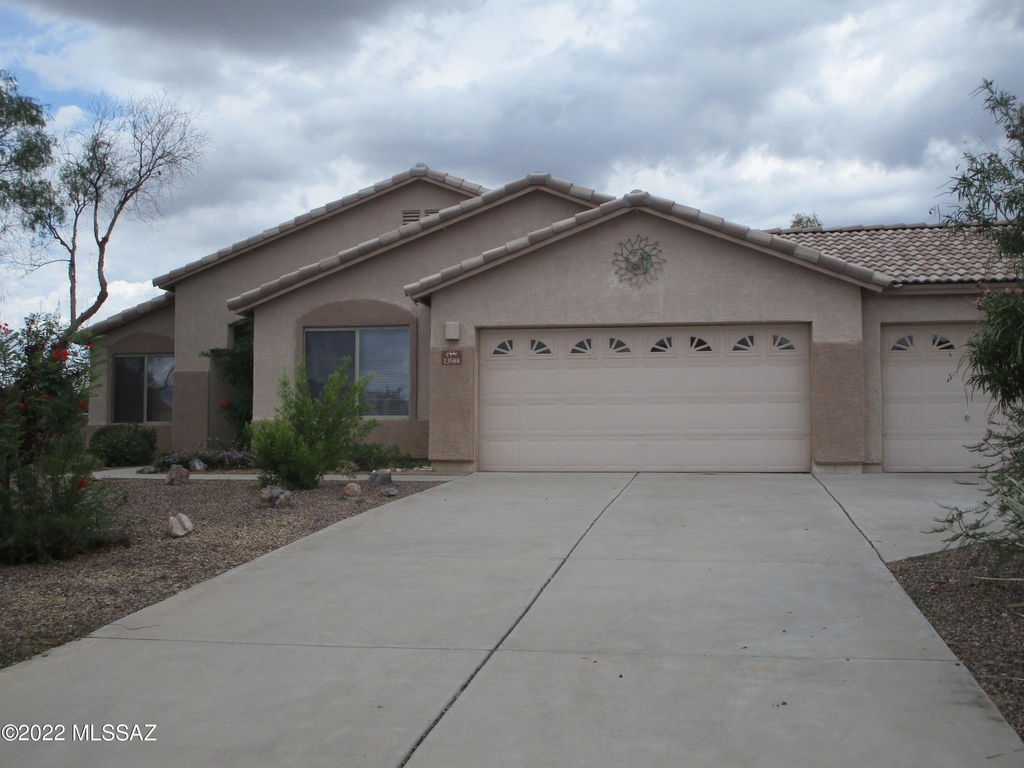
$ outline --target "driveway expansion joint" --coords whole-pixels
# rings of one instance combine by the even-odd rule
[[[410,760],[421,745],[479,673],[504,643],[529,612],[541,595],[604,513],[615,503],[640,473],[634,472],[630,478],[590,523],[555,569],[516,619],[463,684],[433,721],[423,732],[397,767],[403,768]]]
[[[844,506],[832,493],[816,474],[812,474],[815,480],[819,484],[842,511],[844,514],[874,551],[881,563],[885,566],[885,560],[871,539],[857,523],[849,513]]]

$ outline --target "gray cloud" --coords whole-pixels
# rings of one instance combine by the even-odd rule
[[[402,13],[431,14],[463,11],[481,5],[483,0],[296,0],[286,2],[272,0],[178,0],[163,2],[139,2],[135,0],[34,0],[30,3],[14,0],[24,7],[33,7],[117,29],[132,29],[156,38],[171,38],[187,45],[213,45],[243,52],[256,57],[266,54],[300,56],[309,51],[352,46],[367,27],[381,24],[393,15]]]

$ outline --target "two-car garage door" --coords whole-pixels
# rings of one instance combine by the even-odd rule
[[[552,329],[485,331],[480,336],[480,466],[484,470],[806,471],[810,469],[810,364],[808,327],[790,326]]]

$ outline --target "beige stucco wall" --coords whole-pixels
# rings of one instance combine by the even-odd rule
[[[970,288],[951,288],[949,293],[937,294],[914,293],[914,288],[909,288],[889,289],[880,295],[866,295],[864,299],[863,324],[866,419],[865,417],[865,465],[880,467],[882,462],[882,378],[881,374],[882,342],[882,326],[919,323],[978,323],[982,317],[974,304],[978,293]]]
[[[400,243],[384,252],[284,294],[255,308],[255,350],[254,419],[271,418],[277,405],[276,385],[284,371],[291,377],[302,352],[302,330],[306,327],[410,325],[411,405],[409,419],[383,421],[369,439],[380,442],[394,442],[418,456],[426,456],[430,397],[429,391],[430,308],[412,303],[404,294],[403,286],[510,240],[586,209],[588,205],[541,188],[533,187],[475,215]]]
[[[204,350],[226,347],[230,337],[229,327],[239,316],[226,308],[227,300],[246,291],[400,226],[402,209],[445,208],[471,196],[419,177],[398,188],[340,211],[337,215],[295,231],[180,281],[175,287],[176,372],[182,387],[174,396],[182,407],[175,409],[174,446],[177,450],[205,444],[208,436],[219,436],[225,429],[217,415],[223,388],[210,374],[210,359],[199,356]]]
[[[95,370],[98,375],[97,384],[90,399],[88,435],[90,435],[100,426],[110,423],[113,392],[111,377],[113,355],[121,354],[171,354],[175,353],[174,332],[174,306],[166,306],[110,330],[100,341],[95,342],[93,351]],[[171,450],[171,424],[154,424],[158,437],[158,451]],[[174,394],[174,408],[176,413],[178,405],[177,387]]]
[[[817,464],[859,464],[863,459],[863,429],[864,417],[861,289],[856,285],[657,216],[643,209],[610,218],[587,230],[545,246],[433,293],[429,360],[431,401],[430,460],[471,469],[476,459],[476,341],[478,329],[507,327],[789,323],[809,323],[812,337],[813,461]],[[619,243],[640,234],[658,243],[666,263],[658,281],[638,289],[618,280],[611,262]],[[460,366],[441,366],[441,351],[460,347],[467,362]],[[463,335],[459,342],[444,341],[444,322],[460,321]]]

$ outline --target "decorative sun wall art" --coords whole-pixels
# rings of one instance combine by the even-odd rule
[[[656,242],[650,242],[648,238],[638,234],[635,239],[629,239],[619,245],[612,262],[616,268],[616,273],[620,281],[639,288],[643,285],[658,280],[658,273],[663,267],[665,259],[660,256],[661,250]]]

